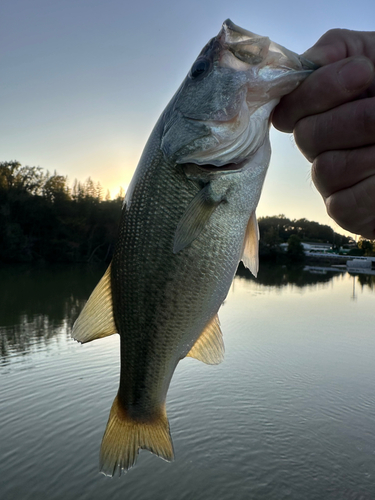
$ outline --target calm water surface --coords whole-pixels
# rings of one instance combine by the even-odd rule
[[[208,366],[189,358],[180,363],[171,384],[167,404],[176,458],[171,465],[145,451],[141,452],[136,467],[120,478],[108,478],[98,473],[98,454],[110,407],[117,391],[119,372],[119,340],[117,335],[81,346],[70,339],[70,328],[104,269],[83,267],[15,268],[0,269],[0,499],[82,499],[193,500],[260,499],[375,499],[375,277],[262,266],[258,281],[245,274],[237,276],[220,314],[226,347],[226,359],[220,366]]]

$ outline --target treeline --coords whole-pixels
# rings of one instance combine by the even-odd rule
[[[266,256],[281,252],[280,247],[281,243],[288,243],[288,249],[295,250],[298,242],[321,243],[329,243],[336,252],[342,249],[349,249],[349,255],[356,255],[375,256],[375,240],[370,240],[360,237],[357,243],[350,237],[334,232],[330,226],[311,221],[304,218],[300,219],[289,219],[283,215],[262,217],[258,220],[261,238],[260,241],[260,251],[261,255]]]
[[[258,219],[260,234],[259,254],[264,258],[280,260],[286,254],[280,245],[287,244],[287,255],[294,260],[301,260],[304,254],[302,242],[317,243],[329,243],[333,249],[338,249],[342,247],[349,246],[353,247],[355,243],[353,239],[337,233],[329,226],[305,219],[289,219],[283,215],[278,216],[262,217]]]
[[[83,182],[74,181],[73,187],[69,188],[67,177],[55,173],[51,174],[38,167],[21,166],[17,161],[0,162],[0,262],[27,262],[36,261],[59,262],[108,261],[113,251],[113,246],[116,236],[123,198],[121,191],[115,200],[111,200],[108,193],[103,200],[103,189],[99,183],[94,183],[90,178]]]
[[[77,262],[110,261],[117,233],[124,193],[122,188],[114,200],[110,199],[109,191],[103,198],[103,187],[89,178],[83,183],[76,180],[70,188],[67,177],[56,173],[52,174],[38,167],[21,166],[17,161],[0,162],[0,262],[30,262],[35,261],[58,262]],[[292,220],[283,215],[259,218],[260,238],[260,255],[264,258],[278,259],[285,252],[281,250],[280,243],[288,243],[288,256],[297,261],[303,254],[301,241],[329,243],[336,248],[355,243],[351,239],[333,231],[331,227],[304,219]],[[355,248],[359,253],[369,255],[375,251],[374,243],[367,240],[360,240],[361,249]]]
[[[339,247],[353,242],[352,238],[334,232],[330,226],[311,221],[304,218],[300,219],[289,219],[283,215],[274,216],[260,217],[258,221],[261,237],[265,245],[270,246],[274,246],[282,243],[286,243],[291,235],[297,235],[302,241],[306,241],[320,243],[329,243],[334,247]]]

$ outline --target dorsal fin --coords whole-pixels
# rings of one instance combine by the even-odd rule
[[[113,311],[111,285],[111,264],[90,296],[87,302],[73,326],[72,333],[72,337],[79,342],[84,343],[117,333],[113,315]]]
[[[243,251],[241,259],[243,263],[252,273],[256,278],[259,268],[259,229],[256,217],[255,210],[249,219],[246,230],[244,240],[243,247]]]
[[[218,364],[222,362],[224,358],[224,347],[223,338],[217,313],[207,325],[191,349],[187,356],[195,358],[207,364]]]

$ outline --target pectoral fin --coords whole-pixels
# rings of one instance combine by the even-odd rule
[[[209,323],[208,323],[190,351],[186,356],[195,358],[207,364],[218,364],[222,362],[224,358],[224,344],[218,316],[217,313]]]
[[[216,199],[212,194],[210,190],[210,184],[207,184],[193,199],[187,208],[178,225],[175,234],[173,251],[175,254],[182,250],[193,242],[199,235],[207,223],[214,211],[222,200],[222,198]]]
[[[243,263],[252,273],[256,278],[259,268],[259,229],[256,217],[255,210],[249,220],[247,226],[243,246],[243,251],[241,259]]]
[[[113,315],[111,284],[111,264],[102,278],[90,296],[85,306],[73,326],[72,337],[79,342],[84,343],[117,333]]]

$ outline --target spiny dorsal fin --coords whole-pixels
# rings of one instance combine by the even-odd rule
[[[187,356],[195,358],[207,364],[218,364],[222,362],[224,358],[224,347],[223,338],[220,326],[218,315],[216,314],[209,323],[208,323],[190,351]]]
[[[256,278],[259,268],[259,229],[257,221],[255,211],[254,211],[249,220],[247,226],[243,246],[243,251],[241,259],[243,263],[252,273]]]
[[[221,199],[216,199],[212,195],[209,183],[204,188],[200,190],[190,203],[178,224],[175,235],[173,251],[175,254],[182,250],[193,242],[199,235],[207,223],[212,214],[220,203]]]
[[[85,306],[73,326],[72,337],[79,342],[84,343],[117,333],[113,315],[113,311],[111,285],[111,264],[108,269],[90,296]]]
[[[174,457],[173,447],[170,434],[169,425],[164,404],[160,409],[157,415],[149,421],[145,420],[138,421],[132,420],[121,404],[117,395],[111,409],[107,425],[101,446],[100,455],[100,471],[106,475],[113,476],[117,471],[120,476],[122,472],[125,472],[135,464],[140,449],[146,449],[160,457],[168,461],[172,461]]]

